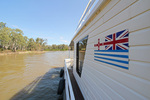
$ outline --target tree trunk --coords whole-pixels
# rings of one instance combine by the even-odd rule
[[[4,46],[2,46],[2,50],[4,51]]]
[[[16,47],[14,47],[14,52],[16,52]]]

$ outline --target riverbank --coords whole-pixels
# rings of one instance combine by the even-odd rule
[[[0,57],[1,55],[5,55],[18,54],[23,54],[36,53],[44,53],[48,51],[17,51],[15,52],[11,51],[7,50],[9,51],[1,51],[0,53]]]

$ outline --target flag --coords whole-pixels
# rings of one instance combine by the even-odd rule
[[[108,35],[102,38],[105,38],[101,40],[104,40],[104,42],[100,42],[100,39],[98,39],[98,44],[94,44],[94,47],[98,47],[98,50],[94,50],[94,60],[99,62],[107,64],[113,66],[122,68],[127,69],[128,69],[128,65],[129,63],[128,58],[129,60],[128,54],[128,50],[129,46],[128,39],[129,34],[128,30],[124,30],[122,31]],[[105,47],[101,49],[101,46],[105,46]]]

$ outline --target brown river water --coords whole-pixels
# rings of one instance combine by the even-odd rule
[[[0,56],[0,100],[56,100],[58,99],[57,90],[59,81],[61,78],[59,77],[59,73],[60,69],[64,66],[64,59],[69,57],[69,51],[57,51],[55,52],[48,52],[41,54],[20,54],[16,55],[14,54],[10,55]],[[71,52],[72,57],[73,56],[73,52]]]

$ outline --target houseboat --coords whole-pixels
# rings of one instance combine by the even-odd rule
[[[64,75],[65,85],[65,91],[64,98],[67,100],[83,100],[81,99],[90,100],[150,100],[150,0],[90,0],[80,20],[76,31],[74,36],[71,41],[70,46],[74,48],[74,59],[65,59]]]

